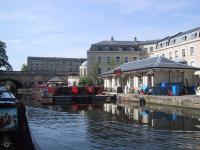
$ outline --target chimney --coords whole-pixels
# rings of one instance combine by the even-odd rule
[[[134,37],[134,41],[137,42],[137,37]]]
[[[112,35],[111,40],[112,41],[114,41],[114,37]]]

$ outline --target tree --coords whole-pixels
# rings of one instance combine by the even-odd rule
[[[82,86],[89,85],[93,85],[93,81],[92,80],[89,76],[84,76],[86,77],[80,77],[79,85]]]
[[[22,64],[21,71],[27,71],[28,69],[26,64]]]
[[[101,73],[99,69],[100,67],[99,63],[97,63],[93,65],[92,70],[89,75],[89,77],[92,81],[94,86],[95,85],[99,85],[103,84],[103,80],[101,78],[100,73]]]
[[[6,44],[4,42],[0,41],[0,70],[12,70],[12,66],[9,64],[8,60],[8,56],[6,54]]]

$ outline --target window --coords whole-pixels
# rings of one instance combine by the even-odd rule
[[[184,36],[183,38],[182,36],[182,41],[186,41],[187,37],[188,36]]]
[[[110,47],[106,46],[105,49],[107,51],[111,50],[110,49]]]
[[[98,68],[98,74],[101,74],[101,68]]]
[[[119,51],[123,51],[125,49],[121,47],[118,48]]]
[[[153,47],[150,47],[150,52],[153,52]]]
[[[125,63],[128,62],[128,57],[124,57],[124,61]]]
[[[94,48],[96,51],[100,51],[100,47],[96,47]]]
[[[107,71],[110,71],[112,69],[109,67],[107,67]]]
[[[102,59],[99,55],[97,61],[99,63],[101,63]]]
[[[194,47],[190,47],[190,55],[194,55]]]
[[[172,59],[172,52],[169,52],[169,58]]]
[[[129,50],[134,51],[136,49],[133,47],[129,47]]]
[[[175,58],[178,58],[178,51],[175,51]]]
[[[161,42],[160,47],[162,47],[162,43]]]
[[[162,57],[165,57],[165,54],[163,52]]]
[[[107,63],[111,63],[111,57],[107,57]]]
[[[182,57],[185,57],[185,49],[182,49]]]
[[[83,73],[84,76],[88,74],[87,73],[86,69],[84,69],[84,75]]]
[[[174,45],[176,43],[176,39],[174,39],[173,43],[174,41]]]
[[[133,57],[133,61],[136,61],[137,59],[137,57]]]
[[[120,62],[120,57],[116,57],[116,64],[119,64]]]
[[[80,76],[82,76],[82,69],[80,69]]]

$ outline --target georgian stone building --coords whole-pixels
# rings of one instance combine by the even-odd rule
[[[174,35],[166,37],[157,42],[156,47],[150,55],[150,57],[159,56],[163,56],[170,59],[175,60],[173,61],[184,63],[192,66],[199,67],[200,67],[200,27],[199,27],[187,31],[178,33]]]
[[[138,41],[136,38],[132,41],[117,41],[112,37],[110,41],[104,41],[92,44],[90,48],[87,52],[87,59],[88,62],[87,69],[89,75],[94,65],[98,65],[98,72],[101,73],[108,71],[125,62],[133,61],[146,58],[158,56],[163,56],[170,59],[174,60],[174,61],[183,63],[197,67],[200,67],[200,27],[183,32],[180,32],[174,35],[166,37],[160,40],[142,41]],[[195,72],[198,74],[200,72]]]
[[[98,73],[100,74],[104,72],[108,71],[124,63],[137,60],[148,57],[147,51],[152,51],[156,46],[156,44],[157,40],[145,41],[137,41],[136,37],[133,41],[116,41],[112,36],[110,41],[104,41],[96,43],[91,45],[90,49],[87,52],[87,71],[89,75],[92,72],[95,65],[98,66]]]

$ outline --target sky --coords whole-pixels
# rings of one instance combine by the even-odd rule
[[[136,36],[138,40],[151,40],[163,38],[166,36],[175,34],[181,31],[185,31],[200,26],[200,0],[134,0],[1,0],[0,11],[0,40],[5,42],[7,46],[6,50],[8,55],[10,64],[13,66],[14,70],[20,70],[23,63],[26,64],[28,56],[49,57],[83,58],[87,58],[87,51],[92,43],[94,43],[105,40],[110,40],[111,35],[116,40],[132,41]]]

